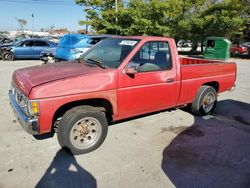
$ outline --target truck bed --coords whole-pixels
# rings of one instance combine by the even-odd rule
[[[218,60],[213,60],[193,58],[180,57],[181,80],[182,80],[180,96],[179,97],[178,105],[181,105],[187,102],[191,103],[201,85],[211,85],[217,88],[218,93],[232,89],[234,85],[236,77],[236,65],[234,62],[230,62]]]

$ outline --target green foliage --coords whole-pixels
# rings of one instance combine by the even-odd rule
[[[242,36],[247,23],[249,24],[249,17],[250,3],[246,0],[164,0],[131,0],[125,4],[122,0],[118,0],[118,12],[115,11],[115,0],[76,0],[77,4],[84,7],[84,10],[86,14],[87,20],[78,22],[82,25],[88,24],[99,33],[105,33],[125,35],[146,35],[169,36],[177,39],[188,39],[194,42],[202,42],[206,36],[221,36],[231,38]]]
[[[197,32],[196,28],[198,27],[203,36],[219,36],[226,37],[230,38],[236,35],[242,35],[242,32],[244,28],[245,19],[243,17],[244,12],[242,12],[242,4],[237,0],[236,0],[226,1],[226,0],[219,3],[212,4],[208,4],[206,8],[197,15],[194,20],[198,22],[198,26],[194,21],[192,26],[193,30],[192,33]]]
[[[115,10],[115,1],[113,0],[76,0],[76,3],[82,6],[84,6],[84,10],[86,14],[86,20],[82,20],[78,23],[81,25],[91,25],[93,29],[94,29],[99,33],[108,33],[113,34],[116,32],[115,28],[117,27],[115,19],[116,15]]]

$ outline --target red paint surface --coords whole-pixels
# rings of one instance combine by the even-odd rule
[[[248,51],[247,48],[248,47],[245,47],[239,44],[233,44],[230,49],[230,52],[233,53],[242,53],[240,54],[245,53]]]
[[[236,77],[236,64],[222,61],[188,58],[179,58],[174,39],[169,38],[157,37],[123,37],[127,39],[142,39],[139,43],[124,60],[118,69],[102,69],[96,66],[88,66],[84,64],[72,63],[68,63],[37,66],[29,68],[17,70],[13,75],[13,83],[31,99],[39,99],[40,103],[40,133],[44,133],[51,130],[54,113],[63,105],[71,102],[89,99],[105,99],[111,103],[113,110],[113,119],[118,120],[134,116],[164,109],[192,102],[200,86],[208,82],[217,82],[219,85],[219,92],[226,91],[233,87]],[[173,65],[171,70],[166,70],[150,72],[138,73],[133,76],[125,75],[123,70],[132,57],[143,44],[149,41],[167,41],[170,46],[171,57]],[[168,84],[168,78],[174,81]]]
[[[30,90],[34,87],[39,85],[59,80],[66,79],[73,77],[84,75],[94,74],[98,74],[101,70],[97,67],[93,65],[86,65],[88,64],[73,62],[75,63],[70,63],[64,62],[66,63],[44,64],[30,67],[17,70],[13,75],[13,79],[16,84],[18,84],[17,88],[18,87],[27,95],[29,95]]]

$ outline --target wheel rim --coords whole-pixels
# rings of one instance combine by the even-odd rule
[[[209,92],[204,98],[202,103],[202,107],[205,113],[209,113],[213,108],[215,104],[216,100],[216,97],[214,93],[213,92]]]
[[[5,59],[8,60],[12,59],[12,54],[8,53],[6,54],[5,55]]]
[[[72,128],[70,132],[70,140],[73,146],[79,149],[86,149],[96,144],[96,143],[99,139],[101,135],[101,125],[99,121],[95,118],[91,117],[85,117],[75,123]]]

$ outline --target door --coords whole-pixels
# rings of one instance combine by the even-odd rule
[[[32,57],[33,53],[32,48],[34,44],[35,43],[31,40],[27,40],[29,41],[24,41],[19,44],[19,45],[14,47],[14,52],[16,57],[19,58],[28,58]]]
[[[50,46],[49,45],[47,42],[43,41],[36,40],[35,42],[34,40],[34,45],[32,51],[33,49],[33,54],[34,58],[39,58],[42,51]]]
[[[177,77],[175,64],[173,63],[168,42],[153,41],[155,42],[146,42],[138,51],[131,60],[130,63],[132,62],[139,65],[139,71],[133,75],[128,75],[123,72],[119,73],[117,97],[118,97],[118,115],[120,119],[155,111],[164,109],[175,106],[178,96],[178,84],[176,84],[176,79]]]

